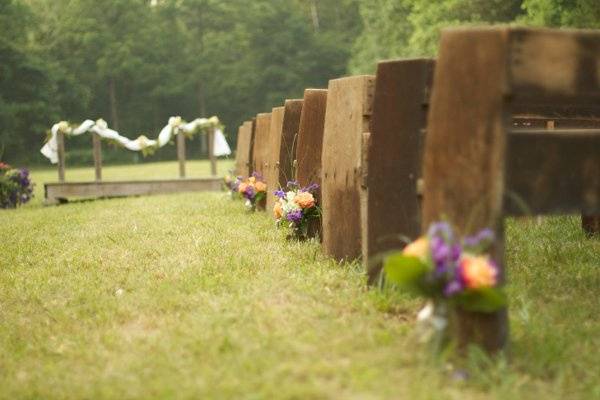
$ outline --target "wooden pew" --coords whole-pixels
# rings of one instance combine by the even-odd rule
[[[303,104],[300,118],[296,154],[296,178],[300,185],[304,187],[315,183],[320,186],[315,192],[315,197],[319,206],[321,203],[321,177],[322,167],[321,162],[323,138],[327,98],[327,89],[306,89],[304,93]],[[311,220],[307,235],[311,237],[321,237],[321,220]]]
[[[525,207],[529,215],[582,212],[586,215],[600,215],[600,132],[596,130],[557,129],[553,131],[512,129],[511,118],[514,111],[533,104],[547,106],[594,107],[600,103],[600,33],[589,31],[506,28],[453,28],[443,31],[435,73],[424,153],[423,229],[434,221],[446,218],[463,234],[471,234],[485,227],[494,228],[497,238],[492,254],[502,268],[504,257],[503,215],[523,215]],[[490,351],[502,349],[508,341],[507,311],[492,314],[481,314],[456,311],[453,334],[460,349],[474,342]]]
[[[363,171],[362,210],[362,249],[363,261],[367,269],[370,283],[376,282],[381,271],[382,259],[386,252],[403,248],[406,243],[419,237],[421,229],[421,213],[417,186],[421,173],[421,149],[434,66],[434,61],[430,59],[409,59],[380,62],[377,69],[369,139],[365,152],[367,169]]]
[[[374,76],[356,76],[338,79],[329,81],[322,149],[322,168],[323,249],[326,254],[338,260],[350,260],[359,258],[361,254],[361,236],[360,195],[363,136],[368,133],[372,102],[374,82]]]

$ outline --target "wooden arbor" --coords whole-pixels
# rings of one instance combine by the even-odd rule
[[[598,107],[600,101],[600,34],[596,32],[491,28],[487,29],[450,29],[443,32],[435,75],[424,155],[423,227],[446,217],[461,234],[470,234],[488,226],[496,231],[497,241],[492,256],[503,265],[503,215],[579,212],[590,215],[600,214],[600,132],[596,130],[557,129],[553,131],[511,129],[510,119],[513,112],[523,104],[538,104],[544,106]],[[458,312],[454,331],[460,347],[474,342],[491,351],[500,349],[505,345],[508,333],[507,313],[503,311],[490,315]]]
[[[217,177],[217,162],[214,153],[214,133],[212,129],[208,134],[208,148],[212,178],[185,178],[186,174],[185,163],[186,159],[185,152],[185,136],[181,134],[176,135],[177,151],[179,166],[179,179],[143,180],[115,181],[102,181],[102,165],[101,140],[98,134],[92,133],[93,154],[95,169],[95,180],[90,182],[65,182],[65,138],[62,132],[57,132],[58,158],[58,183],[44,183],[45,204],[50,205],[68,201],[69,198],[93,198],[116,197],[158,194],[182,192],[219,190],[221,186],[221,179]]]

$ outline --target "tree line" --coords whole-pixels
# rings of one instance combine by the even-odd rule
[[[431,56],[435,55],[440,27],[462,24],[516,23],[540,26],[600,27],[600,3],[596,0],[189,0],[0,0],[0,159],[15,163],[44,163],[39,151],[49,126],[61,119],[77,122],[87,118],[105,118],[111,127],[130,137],[142,134],[153,138],[171,115],[180,115],[186,119],[217,114],[222,121],[233,145],[239,124],[259,112],[281,104],[287,98],[300,98],[307,87],[326,87],[329,79],[349,74],[373,72],[377,60],[399,57]],[[91,155],[89,139],[80,138],[68,142],[72,162],[89,162]],[[124,161],[139,156],[117,151],[108,154],[109,160]],[[155,153],[154,159],[173,158],[172,150]],[[193,153],[199,146],[189,146]]]

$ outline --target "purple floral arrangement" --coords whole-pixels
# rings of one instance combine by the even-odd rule
[[[14,169],[6,163],[0,162],[0,208],[15,208],[20,205],[27,203],[33,196],[33,189],[34,185],[31,181],[29,172],[26,168]]]
[[[438,303],[445,302],[473,312],[493,312],[505,306],[506,301],[505,296],[499,285],[499,268],[488,252],[494,241],[494,233],[489,229],[484,229],[473,236],[466,237],[460,240],[447,222],[439,222],[431,225],[426,235],[423,236],[406,246],[402,252],[394,254],[386,258],[384,265],[387,280]]]

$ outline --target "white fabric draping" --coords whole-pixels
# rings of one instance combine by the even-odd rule
[[[101,137],[107,139],[114,140],[127,149],[133,151],[141,151],[146,148],[151,147],[162,147],[168,143],[175,135],[182,133],[193,134],[201,130],[208,128],[215,128],[214,136],[213,155],[218,156],[231,155],[231,149],[222,131],[219,127],[219,121],[217,117],[205,118],[199,118],[187,123],[183,123],[180,117],[171,117],[168,123],[160,132],[156,140],[150,139],[143,135],[134,140],[129,139],[121,135],[116,131],[108,128],[106,121],[100,119],[96,121],[86,120],[76,128],[71,127],[67,122],[63,121],[53,125],[51,129],[51,137],[41,149],[41,153],[46,157],[55,165],[58,161],[58,151],[57,136],[59,132],[69,135],[77,136],[87,132],[96,133]]]

